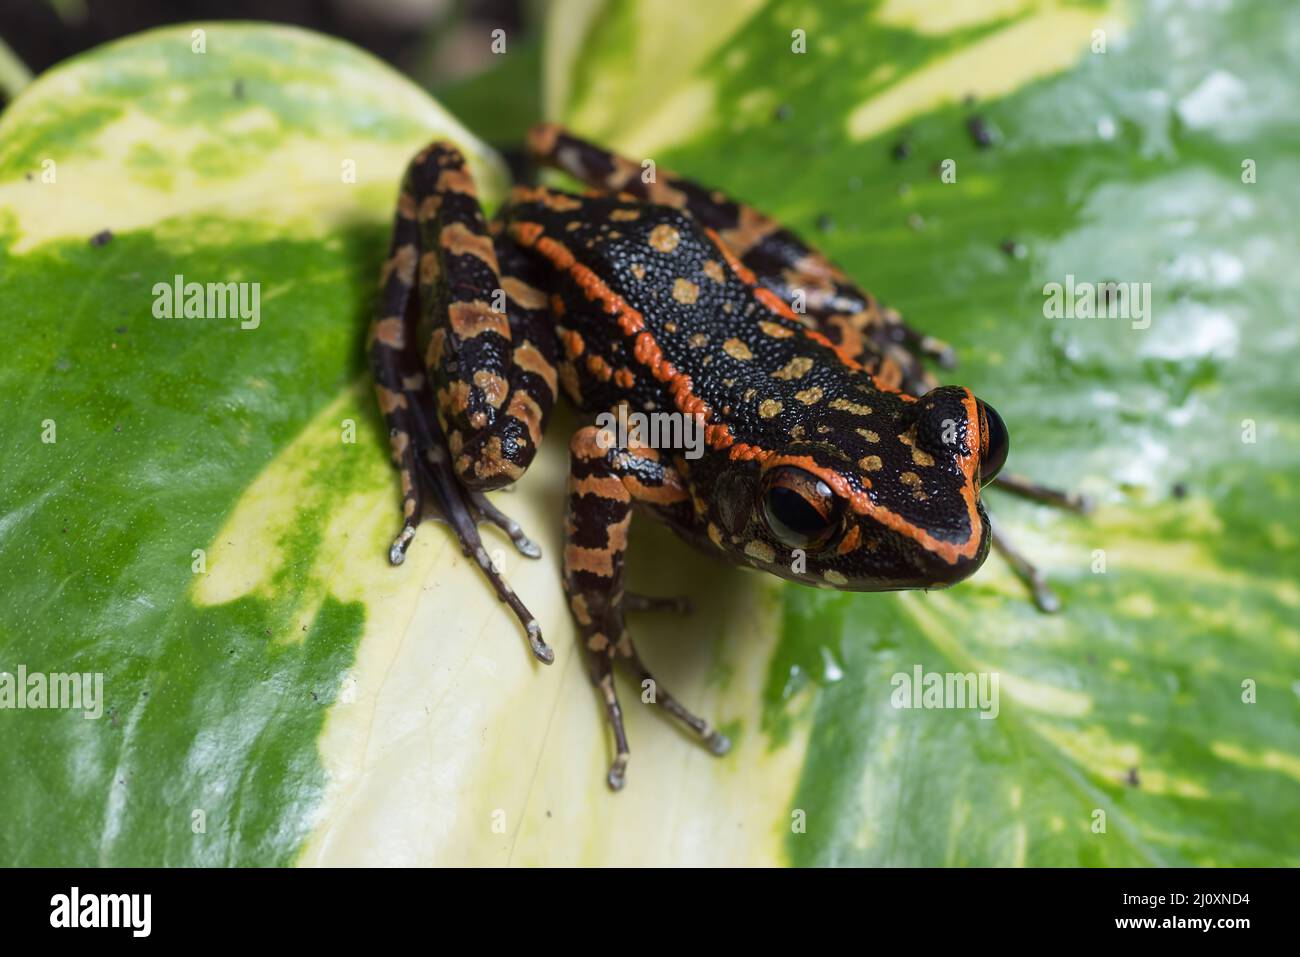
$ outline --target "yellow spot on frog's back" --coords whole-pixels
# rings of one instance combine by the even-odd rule
[[[799,356],[792,359],[780,369],[772,373],[772,377],[783,380],[791,380],[800,378],[813,368],[814,362],[811,358]]]
[[[879,442],[879,435],[875,431],[864,429],[855,429],[856,433],[869,442],[874,443]]]
[[[666,224],[660,224],[651,231],[648,240],[650,246],[657,251],[665,254],[672,253],[677,247],[680,241],[680,233],[673,227]]]
[[[760,403],[758,410],[759,414],[762,418],[771,418],[779,414],[783,408],[782,404],[779,400],[767,399]]]
[[[836,586],[841,587],[848,584],[848,579],[841,573],[833,569],[828,569],[823,574],[823,578],[829,583]]]
[[[881,458],[876,455],[868,455],[859,460],[858,465],[865,471],[871,472],[880,470],[883,464]]]
[[[872,415],[873,409],[869,406],[841,398],[837,398],[832,400],[829,404],[831,408],[853,414],[864,416]]]
[[[674,283],[672,295],[677,302],[687,305],[692,305],[697,301],[699,290],[696,284],[684,278],[677,278]]]
[[[815,387],[800,391],[795,394],[795,398],[800,402],[806,405],[811,405],[816,403],[822,398],[823,392],[821,388],[814,386]]]
[[[707,277],[717,283],[723,283],[726,279],[720,263],[715,260],[709,259],[703,265],[702,270]]]
[[[794,335],[793,331],[778,323],[766,320],[759,323],[760,329],[766,334],[774,338],[788,338]]]
[[[616,209],[611,212],[609,218],[614,221],[633,221],[639,218],[641,214],[639,209],[633,208],[627,209]]]
[[[765,563],[772,563],[775,559],[775,552],[773,548],[766,543],[759,540],[752,540],[745,545],[744,553],[749,557]]]
[[[734,359],[744,361],[752,359],[753,355],[747,344],[738,338],[729,338],[724,342],[723,347],[724,352]]]

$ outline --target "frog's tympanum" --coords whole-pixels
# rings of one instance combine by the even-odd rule
[[[552,406],[561,391],[585,414],[674,414],[703,431],[696,455],[588,424],[571,437],[563,573],[569,605],[616,740],[608,784],[621,788],[629,753],[612,672],[622,662],[639,683],[653,678],[629,635],[625,612],[674,604],[624,592],[624,557],[633,505],[672,527],[682,537],[717,557],[809,585],[859,591],[944,587],[966,579],[985,561],[992,535],[980,494],[1007,459],[1008,433],[996,411],[963,387],[939,386],[921,360],[952,364],[949,348],[915,332],[824,257],[766,215],[719,192],[618,157],[547,124],[528,137],[532,156],[589,184],[581,195],[538,187],[516,187],[493,221],[486,221],[463,156],[452,144],[437,141],[416,156],[405,175],[369,347],[377,391],[402,481],[404,524],[389,554],[400,565],[422,516],[437,511],[522,623],[534,656],[547,664],[554,659],[538,624],[495,567],[477,533],[481,520],[496,524],[531,558],[541,552],[483,493],[518,481],[538,451]],[[684,724],[714,753],[725,753],[729,741],[656,684],[655,703]]]

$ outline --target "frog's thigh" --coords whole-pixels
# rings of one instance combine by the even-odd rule
[[[416,157],[407,174],[421,241],[418,265],[421,297],[427,304],[424,319],[430,325],[425,363],[435,388],[438,418],[446,434],[454,473],[465,486],[476,489],[498,488],[518,479],[533,459],[554,399],[552,365],[543,339],[532,331],[545,328],[545,302],[540,291],[527,280],[508,274],[503,278],[498,256],[498,244],[488,230],[470,173],[460,152],[448,143],[437,142]],[[523,332],[516,342],[515,330]]]

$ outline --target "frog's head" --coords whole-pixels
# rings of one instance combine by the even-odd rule
[[[943,587],[965,579],[981,566],[989,549],[990,525],[980,499],[981,486],[991,481],[1006,460],[1010,440],[1001,416],[963,387],[940,387],[915,400],[895,393],[861,391],[858,398],[821,405],[817,418],[794,433],[786,446],[764,459],[755,486],[748,533],[772,548],[777,560],[763,565],[784,578],[847,590],[864,591]]]

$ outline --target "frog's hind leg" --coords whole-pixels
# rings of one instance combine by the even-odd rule
[[[645,602],[630,602],[624,590],[624,557],[634,502],[673,514],[677,520],[688,520],[692,511],[687,492],[675,470],[661,461],[655,449],[612,449],[595,427],[587,426],[573,436],[565,524],[564,585],[581,640],[586,649],[592,680],[601,696],[615,738],[615,753],[607,780],[615,791],[623,786],[629,753],[621,708],[613,685],[613,662],[623,661],[641,681],[654,679],[637,654],[625,627],[624,612]],[[654,702],[688,726],[711,751],[724,754],[728,742],[707,723],[684,708],[655,683]]]
[[[770,216],[721,192],[658,169],[651,182],[645,182],[643,166],[581,139],[553,124],[540,124],[529,130],[528,149],[538,162],[559,169],[598,189],[630,194],[641,199],[682,209],[717,236],[732,254],[762,284],[791,306],[797,318],[826,335],[845,357],[860,364],[887,385],[917,394],[938,384],[925,370],[922,359],[930,358],[946,369],[956,364],[956,354],[948,344],[910,328],[896,311],[882,306],[825,256]]]
[[[456,147],[439,141],[420,153],[411,163],[403,183],[390,254],[383,273],[380,311],[372,325],[370,353],[381,407],[389,423],[394,458],[402,474],[404,522],[388,556],[394,565],[402,563],[426,504],[433,502],[494,588],[523,624],[534,656],[549,664],[554,654],[542,638],[539,625],[508,584],[483,545],[477,526],[483,520],[503,528],[521,553],[536,558],[541,552],[514,521],[490,503],[482,493],[517,479],[533,459],[556,393],[555,350],[543,293],[531,284],[530,265],[512,246],[496,243],[484,220],[468,170]],[[429,344],[422,362],[415,343],[426,340]],[[497,253],[508,264],[503,276]]]

